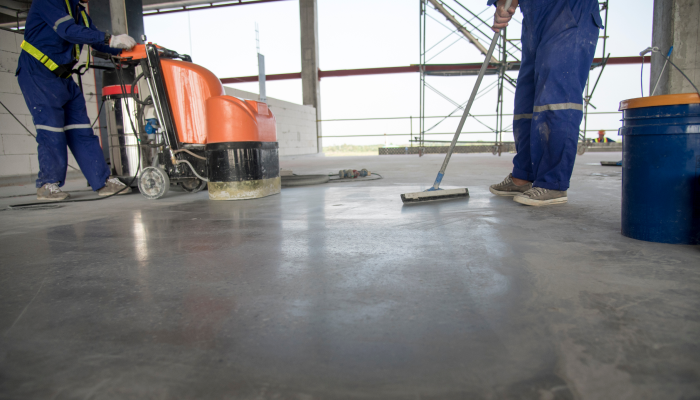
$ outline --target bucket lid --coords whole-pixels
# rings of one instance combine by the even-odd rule
[[[619,111],[631,109],[660,106],[680,105],[700,103],[700,96],[696,93],[684,93],[680,94],[676,94],[652,96],[625,100],[621,101]]]

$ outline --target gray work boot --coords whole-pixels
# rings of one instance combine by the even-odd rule
[[[71,196],[67,193],[62,192],[57,183],[46,183],[41,187],[37,189],[37,199],[40,200],[55,201],[59,201],[68,199]]]
[[[128,187],[117,178],[108,178],[106,182],[105,181],[105,186],[97,191],[99,196],[107,196],[112,195],[118,192],[119,195],[131,193],[132,189]]]
[[[555,204],[566,203],[568,200],[567,191],[552,190],[538,187],[533,187],[533,188],[525,192],[514,197],[514,201],[525,205],[536,206],[541,206]]]
[[[489,189],[491,193],[500,196],[514,196],[523,193],[532,188],[532,183],[528,183],[524,185],[519,186],[514,183],[512,179],[512,174],[509,174],[501,183],[497,184],[491,185]]]

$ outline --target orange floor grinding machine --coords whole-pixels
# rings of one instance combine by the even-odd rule
[[[128,52],[123,52],[120,58],[112,58],[116,69],[104,71],[102,96],[107,117],[107,125],[113,173],[126,183],[137,184],[141,193],[149,199],[158,199],[167,193],[171,184],[179,185],[188,192],[196,192],[208,187],[209,198],[213,200],[232,200],[258,198],[279,193],[281,188],[275,118],[266,103],[227,96],[219,79],[207,69],[191,62],[189,57],[150,43],[145,45],[138,45]]]

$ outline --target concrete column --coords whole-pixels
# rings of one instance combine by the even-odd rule
[[[696,86],[700,87],[700,29],[698,23],[700,19],[700,2],[696,0],[654,0],[654,13],[652,42],[663,54],[654,53],[651,60],[650,93],[653,91],[666,60],[664,56],[668,53],[670,46],[674,47],[671,59],[694,82]],[[692,85],[669,63],[663,71],[655,95],[685,93],[696,92]]]
[[[301,71],[302,80],[303,102],[304,105],[313,105],[316,109],[317,120],[321,120],[321,108],[319,72],[318,20],[317,7],[317,0],[299,0],[300,11],[301,55],[302,66]],[[317,153],[323,152],[321,122],[316,122],[317,138]]]
[[[126,10],[125,0],[110,0],[111,27],[113,35],[128,34]]]

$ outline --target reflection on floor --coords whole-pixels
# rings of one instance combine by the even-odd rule
[[[602,155],[589,152],[577,160],[568,204],[543,208],[527,207],[488,193],[488,185],[506,177],[512,155],[454,155],[444,181],[445,187],[469,187],[470,199],[403,207],[399,195],[429,187],[442,161],[441,155],[330,158],[302,157],[282,159],[281,166],[300,174],[366,168],[384,175],[382,180],[283,189],[282,194],[254,201],[210,202],[206,193],[189,194],[173,189],[164,200],[148,201],[137,193],[113,199],[37,210],[0,211],[0,399],[72,398],[220,398],[311,399],[502,398],[545,399],[690,398],[700,396],[700,247],[641,242],[620,236],[620,174],[597,164]],[[0,188],[0,209],[34,197],[4,197],[35,191],[30,185]],[[84,190],[84,181],[74,181],[67,187]],[[89,192],[75,192],[75,198],[95,196]]]

